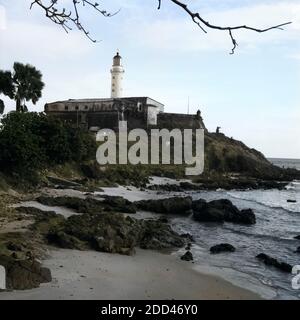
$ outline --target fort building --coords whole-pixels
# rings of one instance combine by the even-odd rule
[[[204,128],[204,124],[199,110],[196,115],[169,113],[165,113],[163,104],[149,97],[123,97],[123,80],[125,71],[121,63],[122,59],[118,51],[113,58],[113,64],[111,70],[111,98],[81,99],[72,99],[61,101],[52,102],[45,105],[45,113],[59,118],[77,127],[80,127],[95,132],[103,128],[107,128],[117,130],[119,121],[127,121],[128,129],[141,128],[145,129],[150,128],[169,128],[167,129],[178,128],[182,129],[189,128]]]

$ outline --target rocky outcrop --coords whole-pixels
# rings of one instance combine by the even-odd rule
[[[51,273],[49,269],[41,266],[41,265],[38,261],[29,259],[25,260],[21,260],[15,259],[6,255],[0,255],[0,264],[5,268],[6,272],[6,285],[7,289],[20,289],[18,290],[30,289],[38,287],[42,283],[51,282],[52,280]]]
[[[300,235],[298,235],[293,238],[299,240],[300,240]]]
[[[292,267],[290,264],[283,262],[281,262],[274,258],[266,254],[262,253],[261,253],[255,257],[265,264],[269,266],[273,266],[278,269],[282,271],[290,273],[292,271]]]
[[[233,252],[235,251],[235,247],[230,244],[226,243],[223,243],[215,245],[210,248],[210,252],[213,254],[217,254],[223,252]]]
[[[126,213],[136,213],[137,208],[136,207],[133,203],[126,199],[120,196],[113,196],[101,195],[101,197],[105,199],[103,201],[102,199],[103,209],[105,211],[114,211]]]
[[[65,222],[51,229],[47,235],[48,242],[64,248],[74,248],[78,249],[89,248],[99,251],[124,254],[134,254],[134,247],[138,246],[144,249],[159,249],[177,247],[182,247],[186,242],[180,235],[173,231],[170,226],[157,220],[140,220],[136,219],[116,213],[112,214],[107,213],[103,214],[92,214],[74,215],[65,220]]]
[[[243,224],[255,224],[256,220],[255,215],[252,209],[239,210],[236,206],[234,206],[230,200],[225,199],[215,200],[207,203],[204,199],[200,199],[192,202],[192,206],[193,212],[193,216],[194,220],[201,222],[218,222],[223,223],[224,221],[229,222]]]
[[[187,250],[183,256],[182,255],[180,259],[186,261],[193,261],[193,257],[192,253],[188,250],[188,252]]]
[[[129,201],[121,197],[115,196],[103,196],[103,199],[98,199],[91,197],[87,197],[84,199],[76,197],[57,197],[39,196],[36,200],[41,203],[45,205],[52,206],[61,206],[69,208],[79,213],[98,213],[110,211],[115,211],[127,213],[136,213],[136,207]]]
[[[134,203],[137,207],[138,209],[157,213],[172,214],[188,215],[192,213],[191,211],[192,205],[192,201],[191,197],[173,197],[171,198],[162,199],[154,200],[142,200]]]
[[[174,184],[150,185],[147,187],[149,190],[153,190],[171,192],[178,192],[202,190],[215,190],[219,189],[230,190],[234,189],[239,190],[243,190],[270,189],[277,189],[282,190],[289,182],[281,182],[274,180],[265,180],[257,178],[246,176],[234,176],[218,174],[214,176],[206,175],[197,177],[195,180],[196,183],[186,182],[181,182],[178,184]]]
[[[57,216],[55,211],[45,211],[35,207],[20,206],[15,208],[15,210],[19,212],[34,216],[37,218],[44,218],[46,219],[49,218]]]
[[[47,180],[55,186],[61,188],[75,188],[82,187],[80,186],[82,185],[77,182],[72,181],[61,178],[50,176],[46,176]]]

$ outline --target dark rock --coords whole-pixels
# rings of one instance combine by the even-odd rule
[[[119,212],[128,213],[136,213],[137,208],[136,207],[133,203],[126,199],[122,197],[118,196],[109,196],[105,195],[100,197],[104,197],[104,200],[101,202],[105,205],[104,207],[104,211],[109,211],[111,210]]]
[[[283,262],[281,262],[274,258],[266,254],[262,253],[261,253],[255,257],[260,260],[265,264],[269,266],[273,266],[278,269],[282,271],[290,273],[292,271],[292,267],[290,264]]]
[[[300,253],[300,245],[296,250],[295,252],[298,253]]]
[[[21,290],[34,288],[38,287],[42,283],[51,282],[52,280],[50,269],[42,267],[40,263],[35,260],[17,260],[12,257],[0,255],[0,265],[4,266],[6,270],[6,281],[7,289],[12,289]]]
[[[70,249],[84,250],[86,247],[82,241],[71,235],[69,235],[61,231],[55,232],[54,233],[51,229],[46,237],[49,243],[63,248]]]
[[[180,235],[180,236],[185,239],[186,239],[191,242],[195,242],[194,238],[191,234],[187,233],[183,234]]]
[[[186,251],[186,252],[182,257],[181,255],[181,260],[188,261],[193,261],[193,256],[191,252],[190,251]]]
[[[206,200],[202,199],[200,199],[192,201],[192,207],[193,211],[201,211],[207,207],[207,203]]]
[[[210,250],[211,253],[214,254],[220,253],[223,252],[233,252],[235,251],[235,247],[230,244],[226,243],[222,243],[211,247]]]
[[[223,223],[224,221],[228,222],[244,224],[255,224],[256,220],[255,215],[252,209],[248,209],[240,210],[235,206],[234,206],[230,200],[225,199],[215,200],[207,203],[204,199],[200,199],[193,202],[192,207],[194,212],[193,217],[196,221],[205,222],[218,222]]]
[[[183,247],[186,242],[179,234],[172,230],[172,229],[168,224],[162,223],[158,220],[141,220],[140,223],[141,230],[140,231],[140,235],[139,246],[143,249],[165,249],[175,247]]]
[[[167,217],[160,217],[158,220],[163,223],[168,223],[169,221]]]
[[[290,203],[297,203],[297,201],[296,200],[288,199],[287,202]]]
[[[46,238],[51,242],[63,248],[77,248],[81,249],[87,247],[99,251],[124,254],[133,254],[135,245],[145,249],[160,249],[185,246],[186,241],[170,228],[168,224],[163,223],[158,220],[142,220],[136,219],[116,213],[112,214],[107,213],[105,214],[91,214],[75,215],[70,217],[61,224],[51,229]]]
[[[41,196],[36,199],[36,200],[41,203],[45,205],[52,206],[60,206],[69,208],[75,210],[76,212],[83,213],[98,213],[102,212],[103,205],[102,205],[101,201],[95,199],[90,197],[83,199],[75,197],[55,197]]]
[[[256,217],[252,209],[242,209],[238,215],[236,216],[235,221],[231,221],[234,222],[246,224],[255,224],[256,222]]]
[[[194,220],[201,222],[218,222],[223,223],[225,219],[224,212],[218,209],[207,207],[206,208],[200,211],[194,211],[194,212],[193,216]]]
[[[45,218],[49,218],[57,216],[55,211],[45,211],[35,207],[31,207],[21,206],[20,207],[16,207],[16,210],[19,212],[21,212],[29,215],[38,216],[41,218],[43,217]]]
[[[135,203],[135,204],[138,208],[142,210],[149,211],[157,213],[174,214],[187,215],[191,214],[192,202],[192,201],[191,197],[173,197],[171,198],[162,199],[154,200],[143,200],[136,202]]]
[[[102,200],[91,197],[86,197],[85,199],[74,197],[51,197],[41,196],[37,198],[37,201],[45,205],[52,206],[61,206],[69,208],[74,210],[79,213],[100,213],[104,211],[112,211],[128,213],[135,213],[136,209],[135,205],[126,199],[118,196],[108,196],[104,195]]]
[[[293,238],[299,240],[300,240],[300,235],[298,235]]]

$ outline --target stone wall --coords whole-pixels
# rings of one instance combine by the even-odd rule
[[[169,113],[159,113],[157,117],[157,127],[160,128],[165,128],[171,130],[175,128],[182,129],[197,129],[201,128],[205,129],[205,126],[202,117],[199,115],[189,115],[185,114]]]

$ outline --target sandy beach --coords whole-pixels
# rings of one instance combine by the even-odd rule
[[[32,299],[36,300],[49,299],[163,299],[261,299],[258,295],[247,290],[235,286],[220,278],[200,273],[192,269],[193,263],[179,260],[175,256],[147,250],[138,249],[134,256],[128,256],[90,251],[82,251],[61,249],[50,252],[51,258],[45,260],[43,264],[51,269],[53,279],[51,283],[43,284],[37,289],[7,292],[0,293],[0,299]]]

